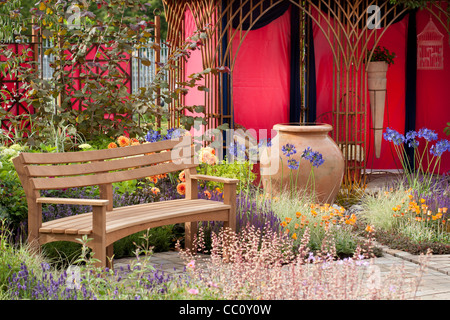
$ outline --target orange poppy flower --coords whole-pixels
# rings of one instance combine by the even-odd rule
[[[109,143],[107,147],[108,149],[117,148],[118,147],[116,143],[112,142],[110,143]]]
[[[118,143],[120,147],[124,147],[130,145],[130,139],[128,137],[124,136],[120,136],[117,140]]]
[[[183,182],[177,185],[177,191],[180,195],[184,195],[186,191],[186,186],[184,182]]]

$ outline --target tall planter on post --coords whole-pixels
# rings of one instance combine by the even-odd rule
[[[386,100],[386,96],[387,72],[389,65],[393,63],[394,53],[389,52],[386,48],[377,46],[370,56],[371,50],[368,52],[369,57],[367,66],[368,84],[372,120],[372,124],[374,131],[374,141],[376,158],[380,157],[383,127],[384,117],[384,112]]]

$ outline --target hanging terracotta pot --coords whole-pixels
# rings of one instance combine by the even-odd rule
[[[301,196],[307,193],[315,197],[317,203],[330,204],[334,202],[341,185],[344,173],[344,157],[339,147],[329,135],[333,128],[330,124],[310,123],[303,124],[299,123],[288,123],[286,124],[278,124],[273,127],[273,130],[277,131],[277,135],[272,139],[271,146],[261,155],[260,162],[262,184],[266,192],[273,196],[278,195],[281,190],[292,190],[293,185]],[[318,167],[314,167],[314,181],[310,179],[311,165],[310,161],[301,158],[302,152],[309,147],[322,155],[324,162]],[[288,144],[295,146],[296,153],[289,157],[284,154],[282,148]],[[296,170],[288,168],[288,159],[293,159],[299,162],[299,168]]]
[[[374,129],[374,141],[376,158],[380,158],[380,154],[381,148],[383,127],[385,103],[386,99],[386,86],[387,80],[386,75],[388,68],[388,63],[384,61],[374,61],[368,63],[367,71],[368,77],[368,87],[370,99],[370,104],[372,120],[372,125]]]

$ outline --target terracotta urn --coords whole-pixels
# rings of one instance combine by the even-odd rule
[[[385,103],[386,99],[386,91],[388,63],[384,61],[374,61],[368,63],[367,71],[368,77],[368,86],[373,129],[374,129],[374,141],[376,158],[380,158],[380,154],[381,148],[383,127]]]
[[[260,166],[262,183],[266,192],[273,196],[279,195],[281,190],[298,192],[298,197],[307,194],[313,197],[316,203],[329,204],[333,203],[340,188],[343,179],[345,163],[343,154],[338,146],[328,134],[334,129],[331,125],[319,123],[287,123],[285,124],[276,124],[272,129],[278,132],[271,142],[271,146],[266,149],[261,155],[260,160]],[[314,179],[311,179],[311,169],[313,164],[302,156],[303,152],[308,148],[322,155],[324,161],[319,167],[313,167],[313,171]],[[288,155],[282,147],[289,144],[295,148],[296,153]],[[292,159],[299,162],[298,169],[289,168],[289,164],[295,164],[295,162],[287,162]]]

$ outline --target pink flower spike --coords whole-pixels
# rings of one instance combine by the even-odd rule
[[[188,293],[195,295],[196,295],[200,292],[199,291],[198,289],[190,289],[189,288]]]

